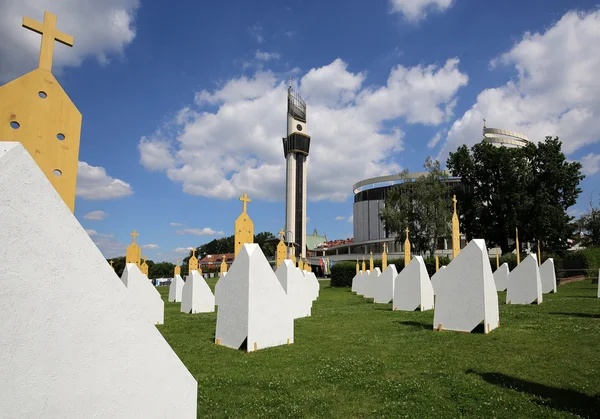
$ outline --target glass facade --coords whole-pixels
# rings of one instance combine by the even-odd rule
[[[295,217],[295,229],[294,233],[295,241],[300,247],[296,250],[296,255],[301,255],[301,249],[304,249],[305,243],[303,243],[302,227],[303,215],[303,178],[304,161],[306,157],[297,154],[296,163],[296,182]]]

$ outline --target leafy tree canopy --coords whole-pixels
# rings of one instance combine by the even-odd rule
[[[578,186],[582,179],[580,163],[567,161],[558,138],[546,137],[545,141],[520,148],[496,147],[491,144],[483,142],[474,145],[470,150],[464,144],[448,157],[447,167],[453,175],[460,177],[466,188],[457,193],[462,230],[468,239],[483,238],[490,245],[499,245],[504,253],[514,250],[515,227],[519,229],[520,243],[541,240],[544,248],[550,251],[562,251],[568,247],[567,239],[572,233],[571,217],[567,214],[567,209],[575,204],[581,190]]]
[[[409,227],[409,238],[414,249],[417,253],[428,252],[432,254],[436,249],[440,238],[447,237],[450,233],[450,222],[452,214],[452,203],[449,198],[449,189],[447,183],[442,181],[447,179],[447,174],[441,170],[439,162],[428,157],[424,166],[428,174],[415,180],[410,179],[408,169],[401,173],[404,182],[391,188],[386,198],[385,205],[380,214],[380,218],[391,233],[398,236],[398,240],[405,241],[405,229]]]

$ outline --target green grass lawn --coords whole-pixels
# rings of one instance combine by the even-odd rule
[[[295,344],[249,353],[214,345],[216,313],[191,315],[179,313],[180,303],[167,303],[168,287],[158,287],[165,301],[165,325],[157,327],[198,382],[198,417],[437,417],[473,416],[478,417],[600,417],[600,299],[596,298],[597,286],[589,281],[560,285],[557,295],[544,295],[544,304],[527,306],[504,305],[505,293],[500,292],[500,327],[489,334],[432,331],[433,311],[421,312],[391,311],[391,305],[373,304],[345,289],[330,288],[329,282],[321,282],[321,297],[313,305],[312,317],[295,321]],[[208,280],[213,288],[216,280]]]

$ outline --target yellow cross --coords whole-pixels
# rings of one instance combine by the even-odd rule
[[[136,237],[140,235],[134,230],[132,233],[129,234],[133,237],[133,243],[137,242],[136,241]]]
[[[406,231],[406,239],[408,239],[409,230],[407,226]]]
[[[110,262],[111,268],[113,265],[113,260],[111,260]]]
[[[457,210],[457,202],[456,195],[453,195],[454,211],[456,214]]]
[[[73,36],[64,33],[57,30],[56,29],[57,16],[47,11],[44,14],[43,24],[28,17],[23,17],[22,26],[42,35],[40,54],[38,67],[44,70],[51,71],[52,65],[54,45],[55,40],[65,45],[72,47],[74,42]]]
[[[243,202],[243,213],[246,213],[247,205],[247,203],[251,202],[251,201],[248,197],[246,193],[244,193],[242,197],[239,198],[239,200]]]
[[[281,239],[282,241],[285,234],[285,232],[282,228],[282,231],[281,229],[279,233],[280,237],[280,241]]]
[[[193,252],[192,257],[196,257],[195,256],[196,249],[194,249],[196,248],[192,249],[192,254]]]

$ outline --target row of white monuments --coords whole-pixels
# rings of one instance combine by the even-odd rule
[[[3,380],[0,392],[0,417],[121,418],[195,418],[197,413],[197,382],[154,325],[164,323],[164,304],[157,290],[135,264],[127,264],[120,279],[28,152],[18,142],[0,142],[0,300],[0,376]],[[184,283],[180,275],[174,278],[169,294],[171,301],[181,301],[181,311],[188,313],[214,311],[215,303],[218,307],[215,343],[237,349],[244,346],[250,351],[294,342],[293,320],[311,314],[312,303],[319,295],[319,285],[314,273],[299,270],[287,259],[275,274],[257,244],[248,244],[241,250],[228,273],[217,282],[216,301],[204,279],[195,272]],[[156,389],[160,389],[160,397],[156,397]]]
[[[378,267],[371,271],[359,272],[352,280],[352,291],[366,298],[373,298],[374,302],[386,304],[392,301],[393,310],[413,311],[434,309],[433,329],[470,332],[483,322],[485,334],[499,326],[499,313],[497,291],[507,290],[506,304],[540,304],[543,299],[543,293],[557,292],[554,261],[550,258],[539,268],[536,256],[532,253],[510,273],[507,263],[502,264],[493,274],[484,240],[472,240],[449,265],[441,267],[430,279],[423,258],[415,255],[408,265],[398,274],[393,264],[389,265],[382,274]]]

